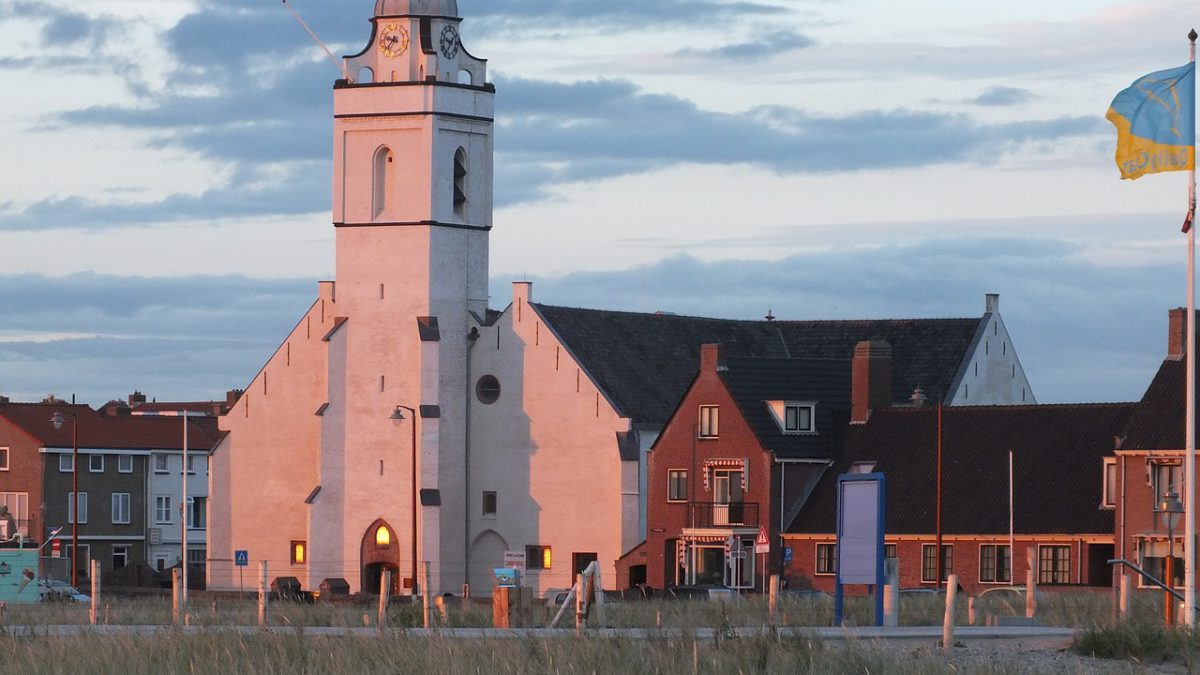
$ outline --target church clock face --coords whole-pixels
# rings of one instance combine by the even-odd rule
[[[447,58],[453,58],[457,55],[459,48],[459,35],[456,29],[452,26],[445,26],[441,32],[440,43],[440,49],[442,54]]]
[[[388,23],[382,27],[380,33],[379,46],[380,50],[385,56],[393,58],[402,55],[406,50],[409,44],[409,37],[407,29],[403,26],[395,23]]]

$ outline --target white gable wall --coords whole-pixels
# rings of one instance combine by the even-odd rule
[[[946,402],[950,405],[985,405],[1030,404],[1037,403],[999,311],[999,295],[989,294],[986,298],[985,312],[975,339],[951,388],[952,393]]]

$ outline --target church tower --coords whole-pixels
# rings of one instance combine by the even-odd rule
[[[488,238],[492,218],[493,86],[486,81],[486,63],[465,51],[459,36],[460,19],[455,0],[377,0],[367,47],[344,60],[345,76],[334,88],[333,222],[336,232],[335,328],[328,334],[328,405],[321,410],[320,491],[312,497],[309,530],[312,584],[321,581],[320,568],[344,571],[354,590],[377,591],[381,571],[392,571],[395,592],[410,592],[417,561],[435,561],[429,590],[455,590],[464,581],[466,497],[464,493],[468,349],[487,304]]]

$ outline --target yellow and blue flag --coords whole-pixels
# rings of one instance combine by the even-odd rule
[[[1118,137],[1115,159],[1123,179],[1136,179],[1146,174],[1170,171],[1190,170],[1195,167],[1195,89],[1194,62],[1185,66],[1151,73],[1140,78],[1128,88],[1118,93],[1111,104],[1105,117],[1117,127]]]

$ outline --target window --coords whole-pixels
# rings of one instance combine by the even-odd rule
[[[172,524],[171,502],[172,497],[160,495],[155,497],[155,520],[156,524]]]
[[[165,571],[169,564],[169,555],[165,554],[159,553],[155,555],[155,569],[160,572]]]
[[[484,491],[482,494],[482,515],[494,517],[497,513],[498,507],[498,503],[497,492],[493,491]]]
[[[133,473],[133,457],[130,455],[120,455],[118,458],[118,471],[121,473]]]
[[[85,525],[88,521],[88,511],[87,492],[78,492],[78,498],[79,518],[78,522]],[[68,493],[67,522],[72,523],[76,522],[74,519],[74,502],[73,493]]]
[[[461,147],[456,150],[454,159],[453,178],[454,191],[453,200],[453,205],[455,213],[460,216],[464,214],[467,197],[467,158],[465,150]]]
[[[154,469],[155,473],[168,473],[168,457],[164,454],[156,454],[153,456],[154,462]]]
[[[9,470],[9,447],[0,447],[0,470],[5,471]]]
[[[716,438],[718,435],[718,406],[700,406],[699,411],[699,438]]]
[[[7,509],[9,514],[13,517],[16,530],[28,538],[29,530],[28,492],[0,492],[0,509]],[[0,519],[0,534],[6,539],[14,536],[17,532],[10,531],[7,519]]]
[[[1116,457],[1104,458],[1103,471],[1104,469],[1104,479],[1101,508],[1115,508],[1116,504],[1117,481],[1118,475],[1117,470]]]
[[[187,527],[191,529],[204,529],[206,526],[206,506],[207,498],[203,496],[188,497],[187,522]]]
[[[934,583],[937,579],[937,573],[936,544],[922,544],[922,560],[921,581],[925,583]],[[941,581],[945,581],[952,572],[952,546],[943,544],[942,549],[942,560]]]
[[[497,401],[501,392],[501,387],[499,381],[495,376],[489,374],[481,377],[477,380],[476,389],[476,395],[478,400],[485,405],[491,405]]]
[[[1070,583],[1070,546],[1061,546],[1052,545],[1039,547],[1039,584],[1065,584]]]
[[[195,472],[194,461],[195,463],[195,455],[188,454],[186,458],[186,465],[188,474],[194,474]]]
[[[979,577],[981,583],[1011,583],[1011,553],[1008,545],[998,545],[986,544],[980,546],[980,564]]]
[[[300,540],[294,540],[290,542],[290,551],[291,549],[290,559],[292,565],[302,565],[306,564],[306,541]]]
[[[551,547],[547,546],[526,546],[526,570],[550,570],[552,561]]]
[[[815,573],[821,575],[833,575],[836,571],[836,544],[828,543],[816,545],[816,569]]]
[[[896,544],[884,544],[884,558],[897,558],[897,551]]]
[[[572,568],[576,574],[584,572],[590,564],[598,561],[598,554],[593,552],[574,552],[572,555]]]
[[[387,547],[391,545],[391,532],[386,525],[380,525],[377,529],[375,535],[375,542],[377,547]]]
[[[130,524],[130,493],[112,493],[112,524]]]
[[[104,469],[104,455],[93,454],[89,456],[89,471],[93,473],[103,473]]]
[[[187,551],[187,556],[188,564],[193,566],[206,564],[206,553],[205,549],[199,548],[189,548]]]
[[[59,454],[59,471],[65,473],[71,473],[74,469],[74,459],[72,454]]]
[[[687,489],[688,471],[679,469],[668,470],[668,501],[687,501]]]
[[[1163,462],[1155,462],[1150,464],[1151,474],[1151,482],[1153,493],[1153,500],[1156,505],[1166,493],[1171,492],[1182,494],[1182,465],[1178,462],[1167,463]]]
[[[393,156],[389,148],[383,146],[376,151],[373,163],[373,216],[378,217],[383,214],[387,207],[388,185],[390,166],[393,162]]]
[[[784,413],[784,429],[785,433],[809,433],[813,431],[813,406],[809,405],[790,404],[785,406]]]
[[[117,569],[125,567],[128,563],[129,559],[129,546],[114,546],[112,550],[112,558],[113,568]]]

